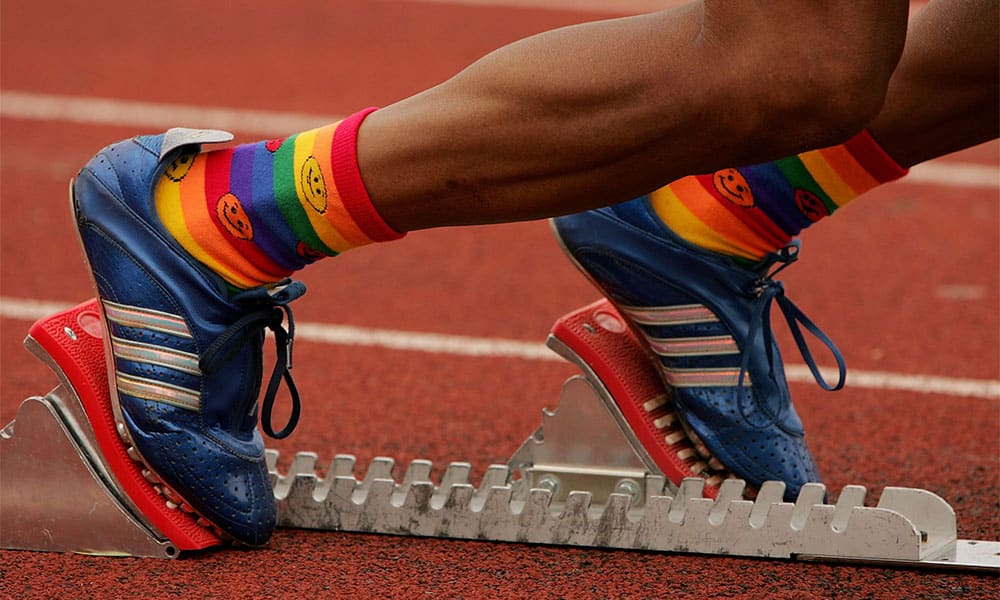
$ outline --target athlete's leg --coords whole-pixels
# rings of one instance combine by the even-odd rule
[[[908,2],[784,2],[759,5],[721,1],[690,4],[672,11],[570,27],[536,36],[496,51],[439,86],[373,114],[360,129],[359,157],[365,182],[380,212],[399,230],[536,218],[627,200],[678,177],[731,164],[757,162],[840,141],[861,129],[880,109],[886,85],[902,48]]]
[[[885,105],[868,129],[896,161],[906,167],[995,138],[1000,130],[1000,64],[1000,15],[1000,4],[995,0],[934,0],[913,19],[901,61],[891,80]]]

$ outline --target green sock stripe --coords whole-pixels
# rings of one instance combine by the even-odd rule
[[[775,164],[792,187],[798,189],[804,189],[814,194],[821,199],[830,214],[833,214],[840,206],[833,200],[814,179],[797,155],[777,160]]]
[[[314,230],[298,198],[294,160],[295,141],[296,135],[288,138],[274,154],[274,193],[277,205],[281,213],[298,239],[316,251],[329,256],[336,256],[336,252],[325,245]]]

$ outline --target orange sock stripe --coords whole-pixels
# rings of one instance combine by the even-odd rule
[[[347,211],[333,178],[331,151],[334,134],[339,123],[318,129],[318,131],[312,153],[319,163],[327,183],[327,209],[323,216],[334,229],[353,247],[369,244],[373,241],[364,234]]]
[[[772,248],[785,246],[790,238],[756,207],[742,207],[722,198],[715,190],[711,175],[687,177],[671,184],[678,198],[708,226],[716,230],[719,235],[727,238],[753,252],[759,252],[762,248],[766,254]],[[757,217],[761,221],[753,221]]]
[[[708,193],[695,182],[693,187],[688,177],[650,193],[650,202],[656,213],[675,233],[696,246],[715,252],[751,259],[757,259],[768,251],[759,238],[752,236],[738,220],[726,211],[696,210],[697,204],[683,202],[678,194],[696,193],[706,197]],[[734,237],[729,237],[720,233],[720,226],[737,233]]]
[[[324,216],[328,209],[329,203],[328,197],[330,188],[334,186],[332,171],[323,172],[317,157],[313,155],[319,130],[311,130],[297,135],[294,141],[294,173],[295,187],[298,199],[309,220],[310,225],[321,241],[331,249],[340,253],[353,247],[334,227]],[[315,170],[321,174],[321,181],[310,181],[310,171],[315,175]]]
[[[717,206],[727,211],[742,223],[743,227],[747,229],[771,248],[776,244],[780,247],[786,244],[791,238],[778,225],[774,223],[766,213],[756,206],[740,206],[724,197],[716,187],[714,181],[714,175],[703,175],[693,177],[708,196],[716,201]]]
[[[855,197],[877,186],[879,182],[858,163],[846,148],[841,145],[815,151],[822,156],[830,167],[850,190],[854,193]]]

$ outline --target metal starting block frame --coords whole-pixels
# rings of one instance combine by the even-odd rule
[[[321,478],[316,471],[317,454],[296,453],[287,472],[278,471],[278,453],[269,449],[267,459],[282,527],[507,542],[967,570],[1000,573],[1000,541],[957,540],[955,513],[949,504],[929,490],[887,486],[875,506],[865,506],[866,488],[852,485],[842,489],[835,505],[825,503],[826,487],[807,483],[794,503],[783,501],[784,483],[764,482],[753,501],[744,499],[745,482],[730,478],[713,487],[700,478],[670,479],[677,476],[672,467],[661,468],[642,447],[598,372],[559,336],[549,336],[549,346],[584,370],[565,382],[556,411],[543,410],[542,424],[505,465],[490,465],[474,486],[469,463],[451,463],[435,483],[430,461],[412,461],[398,479],[393,458],[374,458],[359,479],[354,456],[337,454]],[[56,372],[61,384],[45,396],[24,400],[14,420],[0,431],[0,548],[173,558],[182,552],[222,544],[215,536],[190,531],[195,517],[168,507],[165,499],[137,498],[135,475],[124,472],[95,413],[99,394],[81,382],[81,367],[66,368],[66,362],[104,351],[99,334],[83,316],[97,313],[95,300],[36,322],[24,344]],[[615,324],[616,310],[603,300],[566,316],[596,337],[587,344],[619,344],[610,355],[637,343],[631,333]]]

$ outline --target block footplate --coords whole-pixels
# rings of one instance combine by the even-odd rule
[[[196,516],[170,507],[165,499],[143,475],[141,466],[129,457],[129,450],[117,433],[109,395],[102,337],[103,327],[96,299],[37,321],[29,330],[24,346],[54,371],[61,383],[44,397],[32,397],[22,402],[15,419],[0,432],[0,547],[100,554],[174,558],[182,551],[203,549],[223,543],[218,537],[196,523]]]
[[[683,433],[657,374],[641,346],[609,303],[600,301],[562,317],[554,326],[547,345],[584,372],[566,381],[556,409],[543,411],[542,423],[506,463],[487,467],[474,483],[470,463],[452,463],[433,481],[434,464],[419,459],[398,470],[392,458],[377,458],[362,468],[351,455],[337,455],[319,477],[316,453],[297,453],[286,472],[278,471],[278,452],[267,452],[281,527],[507,542],[976,570],[1000,573],[1000,542],[957,540],[954,510],[943,499],[924,489],[885,487],[876,506],[865,506],[866,490],[860,486],[845,486],[834,505],[824,503],[826,488],[820,484],[806,484],[795,503],[783,502],[784,483],[770,481],[751,491],[722,467],[704,460]],[[0,432],[0,547],[169,558],[222,543],[189,514],[170,506],[145,478],[116,433],[108,397],[96,301],[41,320],[32,327],[25,345],[54,370],[62,382],[50,394],[25,400],[15,420]]]

